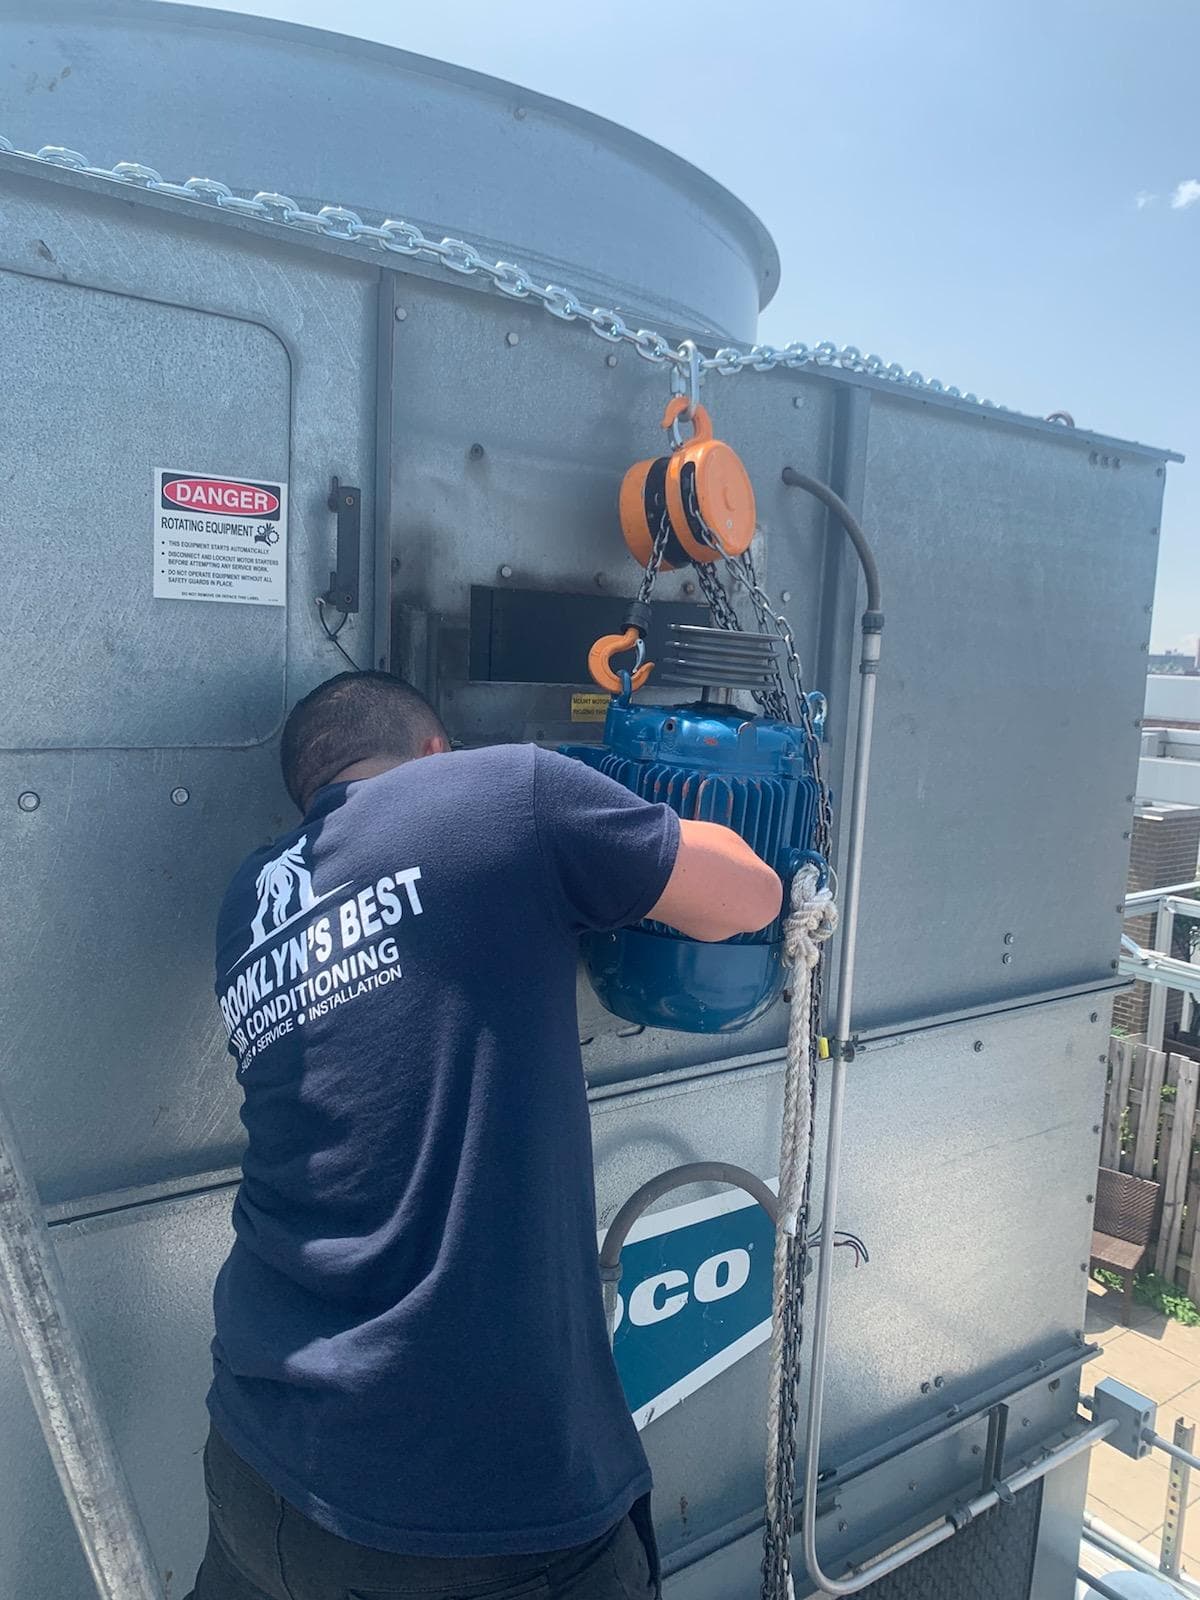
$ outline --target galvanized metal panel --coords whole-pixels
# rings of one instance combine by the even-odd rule
[[[854,1066],[847,1109],[841,1225],[862,1235],[872,1255],[868,1267],[836,1263],[824,1464],[831,1468],[970,1403],[971,1397],[1074,1344],[1082,1328],[1094,1182],[1108,1012],[1087,999],[1057,1002],[907,1036],[867,1050]],[[781,1085],[779,1068],[760,1066],[600,1099],[594,1105],[594,1140],[602,1221],[647,1177],[685,1161],[721,1158],[769,1176],[777,1164]],[[765,1352],[760,1349],[651,1423],[643,1435],[656,1470],[658,1514],[668,1552],[710,1535],[761,1505]],[[818,1149],[825,1118],[823,1102],[818,1115]]]
[[[286,699],[292,700],[345,664],[321,632],[312,597],[326,588],[333,559],[333,521],[325,506],[330,473],[362,486],[367,529],[373,512],[376,271],[230,236],[203,223],[187,228],[117,200],[17,179],[6,186],[0,265],[18,289],[0,297],[0,346],[18,520],[6,522],[11,571],[27,544],[58,539],[56,519],[84,500],[80,486],[92,479],[110,496],[129,473],[126,515],[100,501],[101,535],[77,529],[81,564],[99,591],[97,608],[72,626],[64,613],[63,584],[31,596],[16,612],[15,630],[34,625],[31,649],[50,648],[50,660],[10,662],[6,676],[27,685],[0,762],[0,868],[27,915],[5,918],[0,933],[7,1094],[44,1200],[54,1201],[227,1165],[239,1146],[238,1099],[211,996],[212,929],[223,884],[241,856],[289,825],[290,809],[276,772],[276,743],[285,697],[282,630],[286,629]],[[293,462],[287,621],[274,611],[151,598],[151,467],[151,452],[185,443],[216,468],[236,446],[245,465]],[[53,430],[30,354],[76,368],[82,381],[61,390],[75,409]],[[135,352],[147,367],[138,426],[136,365],[121,362],[111,394],[103,371],[113,340],[141,338],[155,329],[164,347]],[[350,651],[370,660],[373,575],[364,562],[362,615],[341,636]],[[145,743],[150,749],[36,749],[64,742],[87,746]],[[18,810],[18,794],[38,795],[36,811]],[[232,382],[237,356],[251,363],[241,382]]]
[[[999,420],[878,393],[872,401],[865,520],[880,554],[887,614],[865,859],[859,1026],[882,1027],[951,1009],[1111,978],[1117,953],[1157,547],[1164,466],[1145,455],[1102,452],[1067,429],[1026,431]]]
[[[595,303],[707,330],[718,339],[752,337],[756,316],[778,284],[778,256],[764,227],[741,202],[692,165],[603,118],[507,83],[399,50],[280,22],[193,7],[122,0],[19,0],[0,14],[0,96],[4,134],[21,149],[68,145],[107,165],[127,159],[152,165],[177,182],[199,172],[249,195],[261,189],[413,221],[437,237],[462,234],[504,259],[516,259],[595,295]]]
[[[203,1549],[206,1519],[200,1454],[208,1427],[203,1400],[208,1384],[212,1281],[229,1246],[231,1190],[130,1209],[54,1228],[54,1238],[109,1425],[164,1579],[166,1600],[172,1600],[188,1591]],[[0,1499],[0,1571],[4,1594],[36,1600],[94,1600],[95,1594],[11,1347],[0,1339],[0,1473],[7,1491]]]
[[[256,744],[269,737],[283,715],[286,618],[283,609],[148,598],[154,569],[163,565],[155,530],[154,472],[162,468],[287,482],[291,386],[287,349],[272,332],[249,322],[6,271],[0,275],[0,303],[10,335],[0,340],[0,428],[22,461],[6,487],[6,518],[16,535],[7,549],[6,567],[18,605],[0,640],[0,676],[24,690],[0,703],[0,744],[12,748],[183,747]]]

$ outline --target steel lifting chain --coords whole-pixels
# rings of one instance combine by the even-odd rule
[[[657,519],[653,536],[650,557],[645,568],[636,599],[639,604],[649,604],[666,548],[672,533],[670,516],[665,497],[660,491],[656,504]]]
[[[426,259],[457,275],[486,277],[497,291],[513,299],[537,301],[551,315],[564,322],[579,321],[605,342],[629,344],[645,361],[687,371],[691,360],[686,341],[677,347],[655,330],[630,327],[615,308],[589,306],[583,293],[553,283],[539,284],[533,271],[513,262],[487,259],[477,247],[457,237],[431,238],[412,222],[390,219],[372,225],[351,209],[331,204],[312,212],[286,194],[263,190],[247,198],[218,180],[194,177],[174,184],[149,165],[125,161],[108,168],[92,164],[78,150],[48,145],[35,152],[20,150],[0,134],[0,153],[77,172],[89,177],[195,203],[345,243],[358,244],[393,255]],[[795,340],[781,347],[755,343],[749,350],[726,345],[699,359],[698,372],[731,375],[747,370],[834,368],[1004,411],[1004,407],[870,354],[865,356],[854,346],[822,341],[814,345]]]

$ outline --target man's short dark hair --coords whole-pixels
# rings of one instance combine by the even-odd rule
[[[291,798],[301,811],[306,810],[314,794],[352,763],[383,756],[406,760],[421,756],[430,738],[448,738],[442,723],[427,699],[401,677],[379,671],[343,672],[320,685],[292,708],[282,734],[280,755],[283,779]]]

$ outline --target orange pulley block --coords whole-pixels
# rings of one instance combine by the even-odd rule
[[[753,488],[743,463],[731,446],[714,437],[710,415],[703,405],[691,403],[686,396],[676,395],[668,402],[661,424],[667,430],[678,424],[691,407],[692,436],[667,456],[638,462],[626,473],[620,490],[619,509],[623,535],[633,556],[643,567],[650,564],[655,538],[665,522],[669,525],[660,570],[674,570],[690,562],[713,563],[723,555],[738,557],[749,547],[754,533],[756,512]]]
[[[643,687],[653,664],[644,660],[650,594],[657,571],[673,571],[692,563],[707,564],[744,554],[753,539],[756,513],[753,488],[743,462],[730,446],[714,437],[710,414],[698,401],[698,353],[694,351],[689,395],[675,394],[666,406],[661,424],[675,440],[671,454],[635,463],[625,474],[619,494],[619,514],[624,537],[631,554],[647,570],[638,599],[632,603],[623,633],[601,636],[589,651],[588,668],[594,681],[612,694]],[[618,677],[611,658],[627,650],[637,651],[632,671]],[[692,438],[682,439],[679,426],[685,418],[692,424]]]

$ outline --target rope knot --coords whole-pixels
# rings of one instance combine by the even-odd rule
[[[819,888],[819,877],[816,867],[807,863],[793,878],[791,892],[791,907],[783,928],[784,959],[793,967],[815,969],[821,955],[821,945],[831,937],[837,927],[838,913],[832,890],[827,886]]]

